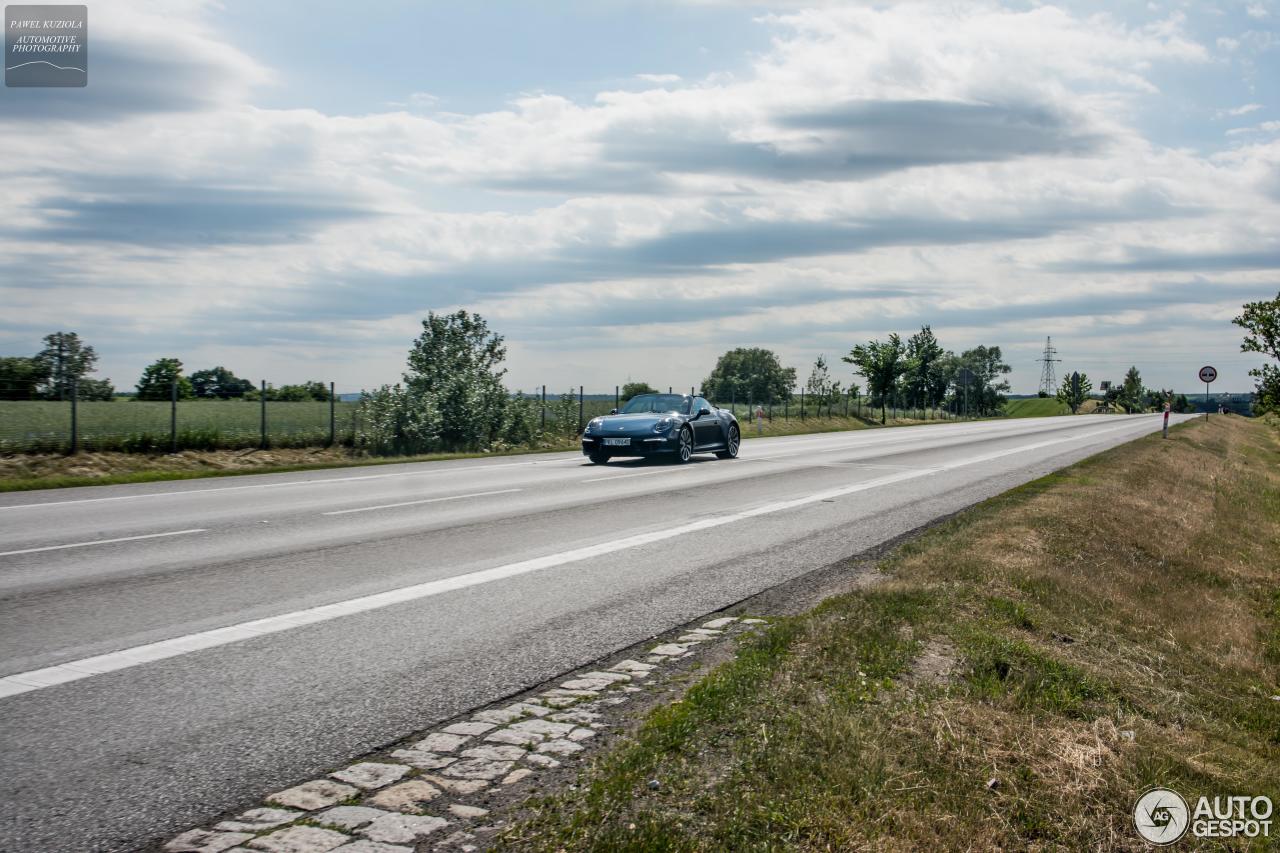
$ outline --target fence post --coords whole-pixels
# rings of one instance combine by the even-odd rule
[[[789,402],[790,396],[784,398],[784,421],[789,422]]]
[[[266,449],[268,440],[267,433],[267,414],[266,410],[267,384],[265,380],[261,380],[260,407],[260,449]]]
[[[178,382],[175,374],[175,378],[171,382],[171,420],[170,453],[177,453],[177,412]]]
[[[331,381],[330,386],[329,427],[330,425],[329,436],[329,446],[332,447],[336,442],[336,406],[335,383]]]
[[[736,415],[736,386],[731,392],[731,411]]]
[[[546,388],[545,384],[541,386],[541,431],[545,434],[546,426]]]
[[[616,409],[620,408],[620,393],[619,386],[615,385],[615,404],[614,408]]]
[[[805,420],[805,392],[803,388],[800,391],[800,418],[802,422]]]
[[[578,394],[579,400],[579,408],[577,426],[577,432],[581,433],[584,426],[583,420],[584,412],[584,405],[583,386],[580,385]]]
[[[70,454],[73,455],[78,452],[78,413],[77,409],[78,397],[78,379],[73,377],[71,381],[71,419]]]

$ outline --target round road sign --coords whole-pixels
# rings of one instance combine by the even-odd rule
[[[1205,366],[1200,369],[1199,374],[1200,380],[1206,383],[1210,383],[1216,380],[1217,376],[1216,368],[1209,366]]]

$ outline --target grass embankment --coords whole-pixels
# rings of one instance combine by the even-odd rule
[[[1008,400],[1005,405],[1005,414],[1010,417],[1046,417],[1070,414],[1069,410],[1066,405],[1054,398],[1035,398]]]
[[[273,448],[266,450],[190,450],[174,454],[154,453],[88,452],[70,456],[58,453],[19,453],[0,456],[0,492],[189,479],[431,461],[575,450],[580,447],[576,437],[559,441],[547,441],[535,447],[520,447],[482,453],[447,453],[400,457],[374,457],[356,453],[347,448]],[[880,424],[853,418],[795,418],[788,420],[779,417],[765,425],[763,437],[878,428]],[[742,423],[744,438],[757,438],[755,425]],[[888,422],[887,426],[903,426],[927,422],[902,419]]]
[[[602,755],[574,793],[533,803],[529,819],[509,830],[502,843],[516,849],[631,850],[1142,849],[1130,819],[1136,794],[1150,784],[1163,783],[1187,796],[1266,795],[1280,801],[1280,681],[1280,441],[1275,427],[1241,418],[1213,418],[1126,445],[993,499],[926,533],[880,564],[886,579],[858,592],[834,598],[805,615],[782,619],[674,703],[653,713],[630,741]]]

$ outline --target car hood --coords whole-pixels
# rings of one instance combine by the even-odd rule
[[[651,413],[636,413],[604,416],[602,425],[596,428],[595,433],[603,435],[625,435],[635,432],[650,431],[654,425],[660,420],[671,417],[680,418],[680,415]]]

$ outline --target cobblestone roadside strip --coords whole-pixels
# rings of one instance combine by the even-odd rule
[[[736,635],[766,622],[760,619],[720,617],[650,648],[643,661],[627,658],[601,669],[578,673],[549,689],[540,689],[512,703],[475,712],[467,719],[414,735],[402,745],[330,773],[327,778],[310,780],[268,796],[264,804],[208,827],[189,830],[162,845],[165,853],[409,853],[416,851],[474,851],[503,823],[489,806],[533,785],[539,776],[577,761],[603,730],[613,724],[610,712],[676,669],[676,662],[695,656],[698,644]]]

